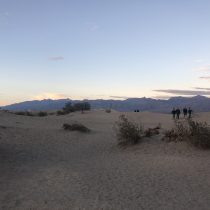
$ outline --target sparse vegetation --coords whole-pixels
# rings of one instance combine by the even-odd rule
[[[144,134],[142,126],[135,123],[131,122],[127,119],[125,115],[121,115],[118,122],[116,122],[116,127],[115,127],[118,143],[120,145],[133,145],[139,143],[139,142],[142,138]]]
[[[111,109],[106,109],[105,112],[107,113],[111,113]]]
[[[156,128],[149,128],[146,130],[144,132],[145,137],[150,137],[156,135],[158,135],[160,133],[159,130],[161,128],[158,127],[154,127]]]
[[[48,113],[46,112],[40,111],[38,114],[39,117],[43,117],[48,116]]]
[[[65,111],[59,110],[57,111],[57,115],[65,115],[67,113]]]
[[[17,115],[28,116],[34,117],[38,116],[39,117],[43,117],[48,115],[48,113],[46,112],[41,111],[37,113],[33,112],[25,111],[19,111],[17,112],[13,112]]]
[[[169,142],[173,141],[175,142],[184,141],[190,136],[189,129],[188,121],[175,121],[175,127],[169,130],[165,131],[164,135],[163,140]]]
[[[190,120],[189,119],[190,135],[190,139],[189,139],[192,144],[197,147],[205,149],[210,149],[210,128],[207,124],[206,122],[197,122]]]
[[[91,108],[90,104],[88,102],[84,102],[76,103],[72,105],[72,104],[73,103],[69,102],[67,103],[66,103],[63,109],[64,110],[61,110],[57,111],[57,115],[63,115],[68,114],[72,112],[78,111],[82,111],[83,114],[83,111],[88,110],[92,109]]]
[[[64,130],[73,131],[77,131],[85,133],[89,133],[90,131],[90,129],[83,125],[78,123],[70,124],[66,124],[68,123],[64,124],[63,123],[63,128]]]
[[[31,112],[27,111],[19,111],[14,113],[17,115],[30,116],[35,116],[35,114]]]
[[[210,149],[210,128],[207,124],[206,122],[197,122],[190,119],[189,120],[181,122],[175,122],[175,128],[172,129],[165,132],[163,139],[163,140],[170,141],[176,141],[174,142],[182,141],[186,141],[199,148],[208,149]]]

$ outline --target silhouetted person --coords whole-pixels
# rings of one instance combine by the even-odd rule
[[[192,110],[189,106],[188,112],[189,116],[187,117],[191,118],[192,114]]]
[[[176,119],[180,119],[179,118],[181,112],[179,108],[177,108],[176,111]]]
[[[176,111],[174,107],[172,111],[173,112],[171,112],[173,116],[173,119],[175,119]]]
[[[183,110],[184,118],[187,116],[188,111],[186,107],[185,106]]]

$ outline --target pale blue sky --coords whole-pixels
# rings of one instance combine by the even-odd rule
[[[48,98],[65,98],[69,97],[73,99],[92,98],[108,98],[112,96],[127,97],[157,97],[162,98],[175,95],[177,89],[184,95],[189,95],[189,90],[192,90],[192,95],[203,92],[210,95],[207,89],[209,87],[210,65],[210,0],[92,0],[0,0],[0,100],[0,105],[26,100]]]

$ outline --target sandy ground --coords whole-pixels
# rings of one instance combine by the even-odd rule
[[[122,209],[143,209],[166,210],[170,209],[185,210],[210,210],[210,151],[198,150],[185,143],[168,143],[161,141],[161,136],[157,136],[150,139],[146,139],[139,145],[125,149],[120,149],[117,145],[113,129],[113,124],[119,118],[120,113],[114,111],[110,114],[100,111],[92,111],[84,114],[76,113],[65,116],[29,117],[0,112],[0,209],[47,209],[51,210],[58,209],[111,209],[115,210]],[[170,115],[150,113],[125,113],[129,118],[137,122],[143,122],[147,128],[161,123],[164,130],[174,125]],[[67,132],[61,129],[63,124],[72,122],[81,122],[93,131],[87,135],[76,132]],[[210,113],[202,113],[195,116],[198,120],[204,120],[210,122]]]

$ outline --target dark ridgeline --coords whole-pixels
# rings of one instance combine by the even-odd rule
[[[134,98],[123,100],[104,100],[100,99],[94,100],[73,100],[67,99],[51,100],[33,101],[29,101],[15,104],[3,107],[1,108],[4,109],[14,111],[31,110],[40,111],[40,110],[44,111],[49,110],[58,110],[63,108],[67,102],[75,103],[88,102],[91,106],[92,109],[96,109],[101,108],[106,109],[110,107],[110,103],[112,105],[112,109],[120,111],[132,111],[136,110],[143,111],[159,112],[166,113],[171,113],[172,107],[188,107],[186,108],[192,107],[195,112],[206,112],[210,111],[210,98],[202,96],[196,96],[191,98],[185,97],[174,97],[167,100],[162,100],[147,98]]]

